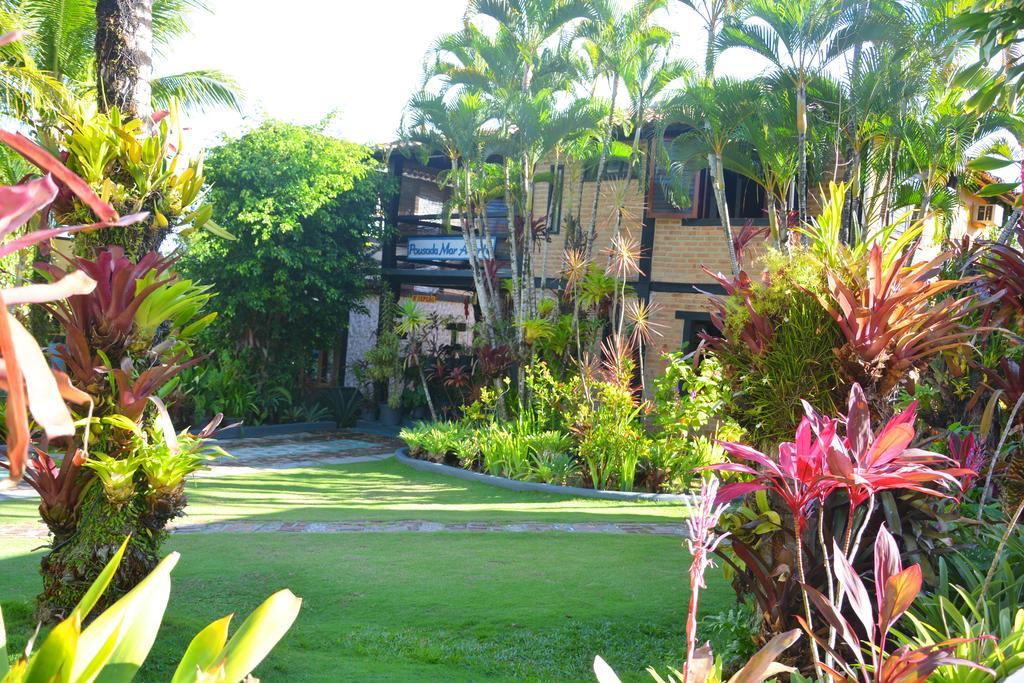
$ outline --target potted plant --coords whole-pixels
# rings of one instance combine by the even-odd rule
[[[399,377],[396,376],[391,378],[388,384],[388,396],[386,401],[380,405],[380,421],[383,425],[392,427],[399,426],[402,420],[402,402],[404,391],[404,381]]]

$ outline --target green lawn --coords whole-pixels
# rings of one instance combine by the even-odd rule
[[[525,521],[556,522],[599,522],[608,521],[661,522],[682,521],[686,507],[672,503],[637,503],[577,498],[530,492],[517,492],[411,469],[394,459],[379,461],[274,471],[258,474],[234,475],[195,479],[189,486],[189,521],[207,521],[233,519],[303,521],[402,520],[506,522]],[[29,500],[0,502],[0,520],[28,521],[37,518],[36,505]]]
[[[139,681],[165,682],[190,637],[205,624],[233,610],[244,616],[272,591],[288,586],[305,600],[298,622],[256,675],[267,681],[589,681],[592,657],[600,652],[628,680],[650,680],[642,670],[647,665],[679,664],[683,645],[682,626],[686,606],[688,557],[678,538],[566,533],[442,533],[284,534],[184,534],[172,537],[167,549],[181,552],[170,607],[157,645]],[[531,520],[661,520],[681,517],[679,508],[572,500],[516,493],[415,472],[392,461],[200,481],[193,494],[198,516],[206,518],[328,519]],[[32,631],[31,601],[38,588],[36,541],[0,541],[3,596],[12,649],[21,648]],[[732,602],[732,592],[716,574],[704,595],[703,612],[719,611]],[[26,515],[25,503],[0,505],[0,515]]]

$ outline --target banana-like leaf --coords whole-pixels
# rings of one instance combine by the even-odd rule
[[[297,616],[301,605],[301,599],[297,597],[289,590],[285,589],[273,594],[249,616],[230,640],[217,659],[224,661],[224,680],[230,683],[236,683],[246,677],[267,655],[290,628]]]
[[[178,553],[172,553],[165,558],[143,581],[104,612],[80,635],[78,655],[75,659],[74,676],[75,683],[90,683],[76,675],[94,668],[94,660],[105,658],[102,669],[95,680],[99,683],[127,683],[132,680],[147,656],[154,642],[166,608],[170,592],[170,573],[179,559]],[[117,640],[116,646],[109,650],[109,639]]]
[[[1009,158],[996,156],[984,156],[971,160],[968,164],[968,168],[975,170],[988,171],[997,170],[1011,165],[1016,162]]]
[[[2,609],[0,609],[0,681],[7,675],[9,669],[6,644],[6,631],[2,613]]]
[[[74,616],[59,623],[48,635],[39,649],[30,659],[23,683],[70,683],[73,679],[73,667],[80,638],[81,623]]]
[[[799,630],[794,629],[785,633],[778,634],[750,659],[748,663],[729,679],[729,683],[758,683],[785,672],[791,672],[795,669],[779,664],[776,660],[781,654],[798,640],[801,634]]]
[[[598,683],[621,683],[621,680],[610,666],[600,656],[596,656],[594,662],[593,667]]]
[[[989,197],[996,196],[1016,191],[1020,184],[1021,183],[1012,182],[1014,183],[995,183],[987,185],[979,190],[977,194],[980,197]]]
[[[191,642],[173,676],[171,683],[197,683],[203,680],[203,673],[218,663],[218,655],[222,652],[228,637],[228,630],[232,615],[228,615],[210,624],[197,634]]]

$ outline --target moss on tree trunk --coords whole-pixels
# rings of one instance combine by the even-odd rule
[[[185,497],[181,488],[167,496],[151,498],[138,494],[124,505],[116,506],[109,501],[98,481],[94,481],[84,494],[76,530],[62,538],[54,538],[53,548],[41,561],[43,591],[37,601],[37,615],[40,620],[49,623],[66,618],[127,536],[130,540],[120,567],[94,613],[99,613],[138,584],[159,563],[161,546],[167,535],[166,525],[172,519],[184,513]]]

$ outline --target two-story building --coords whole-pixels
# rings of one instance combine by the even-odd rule
[[[623,212],[621,229],[642,245],[641,274],[633,284],[638,297],[655,306],[655,321],[662,336],[646,351],[645,366],[650,377],[662,371],[661,353],[697,347],[700,332],[711,325],[707,293],[722,293],[722,287],[704,271],[730,273],[728,249],[706,171],[692,172],[681,181],[689,188],[689,205],[684,209],[669,200],[667,172],[652,162],[646,193],[638,181],[625,176],[625,165],[612,162],[605,171],[598,208],[596,254],[609,245],[619,209]],[[437,153],[426,160],[394,151],[387,156],[390,172],[399,185],[387,211],[387,220],[397,228],[394,239],[381,246],[382,283],[400,299],[412,298],[429,311],[435,311],[456,320],[443,341],[470,344],[474,321],[474,286],[460,230],[445,226],[444,213],[449,191],[438,179],[450,168],[448,159]],[[537,281],[552,289],[558,288],[568,216],[577,216],[586,230],[590,224],[597,186],[595,170],[551,162],[539,167],[535,193],[535,212],[547,222],[549,241],[540,245],[534,259]],[[768,226],[764,192],[750,180],[726,170],[724,179],[735,233],[747,224]],[[976,234],[984,227],[1003,223],[1014,197],[983,198],[961,190],[963,202],[955,220],[953,234]],[[347,340],[345,383],[354,386],[351,367],[372,344],[377,322],[377,296],[367,299],[368,315],[352,315]],[[488,222],[496,239],[495,252],[500,274],[508,275],[508,227],[503,202],[497,200],[487,207]],[[752,270],[762,246],[756,243],[746,250],[742,267]]]

